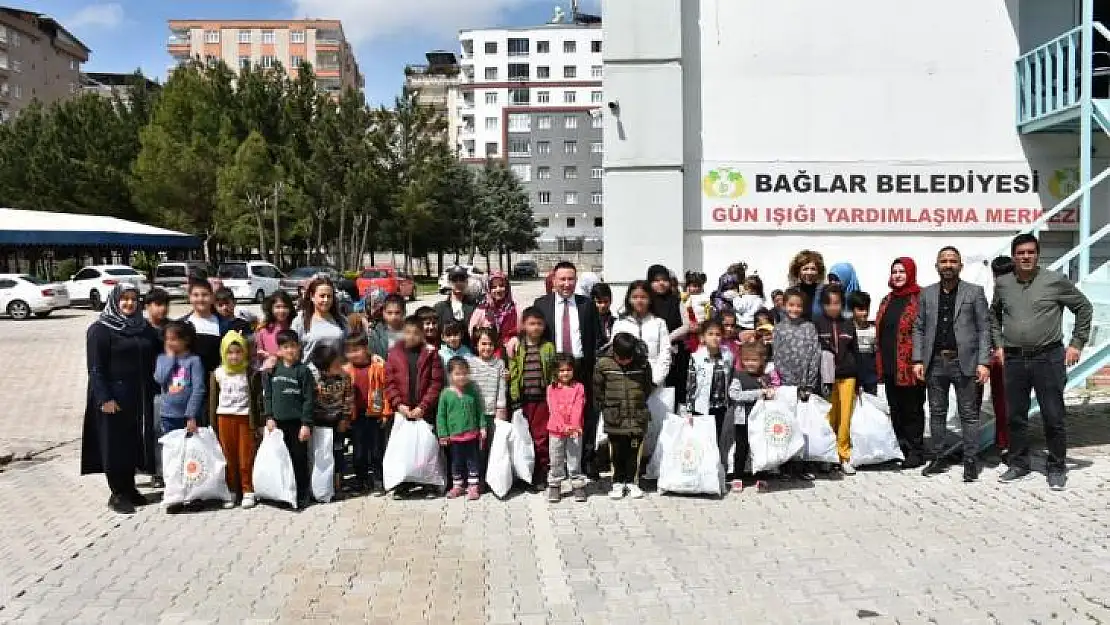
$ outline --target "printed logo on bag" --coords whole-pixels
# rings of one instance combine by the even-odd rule
[[[184,479],[186,483],[195,484],[205,480],[208,472],[206,458],[198,456],[187,457],[184,466]]]
[[[777,446],[784,446],[788,444],[793,434],[793,427],[789,420],[781,413],[777,412],[771,412],[767,417],[765,421],[765,436],[770,443]]]
[[[677,451],[679,458],[679,465],[680,469],[683,474],[697,474],[701,465],[702,450],[700,444],[695,440],[687,440],[683,446]]]

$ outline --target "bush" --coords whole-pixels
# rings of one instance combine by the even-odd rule
[[[342,273],[343,278],[347,280],[357,280],[359,276],[359,271],[346,271]]]
[[[79,268],[75,259],[67,258],[55,264],[53,280],[58,281],[68,281],[72,275],[76,274]]]

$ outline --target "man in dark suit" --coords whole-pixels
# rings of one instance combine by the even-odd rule
[[[448,294],[446,299],[435,304],[434,309],[439,320],[440,333],[450,323],[460,323],[463,329],[462,334],[462,344],[472,348],[468,327],[470,319],[475,309],[476,305],[469,296],[467,292],[469,276],[465,268],[456,266],[449,270],[448,275],[451,285],[451,290]]]
[[[963,267],[960,252],[955,248],[947,245],[938,254],[936,265],[941,281],[922,289],[918,316],[913,327],[913,362],[915,377],[927,383],[931,439],[934,457],[922,472],[927,476],[945,471],[944,445],[950,388],[955,386],[963,443],[964,482],[974,481],[978,475],[976,460],[978,451],[980,386],[989,380],[990,340],[990,324],[987,301],[982,287],[960,280],[959,275]]]
[[[557,353],[570,353],[575,359],[576,379],[584,385],[587,397],[587,405],[583,438],[583,463],[588,474],[595,478],[598,469],[592,466],[597,415],[592,408],[592,379],[600,330],[600,320],[595,306],[589,298],[574,294],[577,283],[577,269],[572,263],[564,261],[556,264],[553,275],[553,291],[535,300],[534,306],[540,310],[545,320],[545,340],[553,342]]]

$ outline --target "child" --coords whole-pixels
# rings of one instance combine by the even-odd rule
[[[878,376],[876,366],[876,328],[869,320],[869,315],[871,299],[868,293],[862,291],[858,291],[849,295],[847,300],[852,312],[852,317],[856,334],[859,351],[859,358],[858,381],[862,391],[873,395],[877,394]]]
[[[237,331],[245,337],[250,338],[253,333],[253,324],[248,318],[236,314],[236,300],[233,292],[228,287],[221,287],[214,293],[215,311],[225,323],[225,332],[231,330]]]
[[[421,319],[414,315],[404,319],[402,340],[391,349],[386,360],[386,397],[393,409],[409,420],[424,420],[432,425],[436,424],[436,411],[444,377],[442,363],[434,347],[425,342],[425,329]],[[398,500],[413,490],[411,485],[401,484],[393,491],[393,497]]]
[[[597,310],[600,321],[600,328],[598,349],[608,345],[612,337],[612,331],[616,318],[611,312],[612,296],[612,291],[608,284],[602,282],[594,285],[591,289],[590,295]]]
[[[221,341],[221,352],[222,364],[210,375],[209,410],[209,420],[217,424],[220,444],[227,462],[226,477],[229,488],[241,501],[242,508],[247,509],[256,506],[252,478],[256,444],[255,434],[262,425],[260,418],[262,395],[259,374],[249,368],[250,357],[246,338],[238,331],[230,330]]]
[[[785,315],[784,308],[784,291],[780,289],[774,289],[771,294],[772,306],[773,306],[772,310],[774,315],[773,323],[776,323],[782,319]]]
[[[373,325],[369,335],[369,347],[372,357],[384,364],[389,351],[402,339],[403,334],[405,307],[405,302],[399,295],[395,294],[386,297],[381,310],[382,322]]]
[[[755,326],[755,313],[764,306],[764,299],[762,295],[762,281],[755,275],[745,278],[742,294],[733,299],[733,308],[736,312],[739,325],[741,330],[753,330]]]
[[[164,352],[164,331],[168,321],[167,316],[169,305],[168,293],[160,288],[153,288],[143,299],[146,320],[157,333],[157,342],[156,355]],[[163,433],[161,429],[161,409],[162,397],[159,389],[155,389],[154,406],[152,417],[149,424],[150,434],[143,439],[150,442],[146,444],[153,450],[153,464],[150,484],[152,488],[161,489],[165,486],[162,474],[161,445],[156,442]]]
[[[453,321],[444,326],[442,333],[442,341],[438,351],[440,357],[446,372],[448,362],[457,357],[461,358],[465,361],[468,358],[473,356],[473,352],[467,346],[463,344],[463,339],[464,327],[462,323]]]
[[[160,390],[160,430],[162,434],[185,428],[191,433],[196,432],[204,403],[206,387],[204,367],[199,357],[191,352],[195,337],[194,327],[180,321],[166,322],[163,334],[164,352],[157,357],[154,378]],[[181,506],[166,507],[168,513],[176,512]]]
[[[533,306],[524,310],[522,317],[522,331],[517,347],[509,357],[510,387],[510,398],[515,406],[519,407],[528,421],[535,448],[536,465],[533,474],[533,486],[539,493],[543,487],[549,466],[548,433],[549,410],[546,402],[546,390],[554,376],[555,348],[553,343],[544,341],[545,322],[541,311]]]
[[[610,499],[620,499],[627,494],[637,499],[645,495],[637,483],[643,438],[650,420],[647,399],[653,390],[651,367],[638,349],[636,336],[621,332],[614,335],[610,352],[599,359],[594,372],[594,401],[603,418],[605,431],[609,438],[610,456],[613,469],[613,484],[609,495]]]
[[[262,323],[256,332],[254,338],[255,347],[254,360],[254,367],[258,370],[268,373],[273,370],[279,359],[279,347],[276,336],[283,331],[290,329],[295,308],[292,299],[286,292],[279,290],[262,303],[263,315]]]
[[[773,399],[779,380],[773,370],[767,374],[766,365],[766,351],[762,342],[750,341],[741,345],[741,370],[735,373],[729,387],[729,397],[735,404],[733,415],[735,450],[733,459],[734,471],[731,480],[732,492],[742,492],[746,483],[754,482],[757,490],[767,490],[767,484],[765,480],[751,474],[747,469],[750,447],[748,436],[747,418],[758,399]]]
[[[329,345],[321,345],[314,351],[311,366],[316,382],[315,398],[313,416],[313,428],[314,436],[319,429],[333,429],[334,474],[335,498],[340,498],[341,480],[344,470],[344,446],[342,434],[346,432],[354,410],[354,394],[351,379],[344,370],[341,356],[335,348]]]
[[[160,288],[152,288],[143,299],[145,316],[148,322],[158,332],[160,339],[168,321],[167,316],[169,305],[169,297],[167,292]]]
[[[419,319],[424,337],[425,344],[438,351],[441,339],[440,333],[441,329],[439,325],[439,316],[432,307],[422,306],[416,310],[415,316]]]
[[[740,360],[739,355],[740,344],[739,335],[739,328],[737,320],[736,314],[731,308],[717,314],[723,330],[722,341],[722,345],[733,354],[733,361],[737,367]]]
[[[345,340],[345,354],[347,363],[344,367],[354,389],[354,408],[352,415],[351,431],[354,449],[353,456],[355,475],[354,492],[364,492],[369,490],[376,495],[384,495],[382,464],[390,430],[392,411],[388,400],[385,395],[385,360],[371,357],[365,336],[354,335]]]
[[[626,332],[635,336],[646,350],[646,354],[654,377],[652,383],[656,386],[663,385],[670,371],[672,363],[671,340],[666,321],[652,313],[652,293],[650,284],[646,281],[636,280],[630,284],[626,293],[623,313],[614,326],[614,334]]]
[[[292,461],[297,489],[298,509],[303,509],[309,504],[310,484],[307,442],[311,435],[310,427],[313,421],[316,382],[308,366],[301,362],[301,351],[298,334],[290,329],[280,331],[276,338],[278,346],[278,359],[266,383],[263,412],[267,419],[266,426],[267,432],[280,428]]]
[[[837,447],[842,470],[845,475],[854,475],[856,471],[850,461],[851,453],[850,421],[855,399],[858,370],[858,347],[854,322],[845,320],[843,316],[843,288],[838,284],[829,284],[821,292],[820,300],[823,314],[817,317],[814,322],[823,353],[833,360],[834,375],[825,383],[831,383],[832,389],[830,400],[832,404],[829,414],[830,425],[837,434]]]
[[[787,316],[775,326],[773,333],[773,344],[775,369],[783,386],[797,386],[799,400],[808,401],[809,394],[817,391],[820,383],[820,345],[815,326],[803,316],[809,302],[803,291],[793,286],[784,293],[784,309]],[[802,463],[788,462],[784,470],[803,480],[812,481],[815,477],[803,468]]]
[[[685,290],[682,294],[683,309],[686,322],[693,328],[699,328],[711,316],[712,308],[709,296],[703,292],[707,278],[705,274],[692,271],[688,271],[685,276]],[[699,344],[699,333],[692,332],[684,339],[689,353],[697,351]]]
[[[468,360],[471,380],[481,396],[486,429],[492,432],[494,419],[507,420],[508,395],[507,388],[507,368],[504,362],[497,354],[500,345],[497,330],[492,327],[481,327],[474,330],[473,339],[478,356],[471,356]],[[481,450],[481,476],[484,481],[488,459],[489,445],[484,445]]]
[[[713,417],[718,438],[722,463],[727,467],[727,455],[731,445],[732,423],[725,424],[729,401],[729,387],[734,365],[733,354],[722,346],[723,327],[718,320],[709,320],[702,324],[699,330],[701,345],[691,358],[687,376],[686,412],[692,415]]]
[[[757,327],[755,340],[763,344],[766,350],[765,356],[769,366],[773,361],[773,339],[775,326],[770,323],[765,323]]]
[[[221,338],[227,329],[227,322],[216,313],[213,304],[213,293],[209,282],[195,278],[189,278],[188,295],[192,310],[180,320],[191,325],[195,331],[196,339],[192,346],[192,350],[200,358],[205,370],[205,378],[221,364],[220,349]]]
[[[462,357],[454,357],[447,363],[450,385],[441,392],[438,401],[436,428],[441,446],[451,445],[452,473],[452,487],[447,494],[447,498],[452,499],[462,495],[465,482],[468,501],[480,498],[479,487],[480,472],[479,455],[480,447],[484,447],[488,432],[482,409],[482,399],[476,387],[470,383],[468,362]]]
[[[548,423],[549,449],[548,499],[550,503],[558,503],[561,498],[561,486],[564,479],[570,479],[575,501],[582,502],[586,501],[585,484],[581,470],[582,443],[585,401],[585,393],[583,384],[573,381],[575,370],[573,356],[561,353],[556,360],[556,378],[547,389],[546,399],[550,415]]]

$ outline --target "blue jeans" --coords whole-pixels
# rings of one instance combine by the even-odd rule
[[[161,430],[163,434],[178,430],[185,429],[187,424],[188,419],[184,417],[165,417],[164,415],[161,419]]]
[[[1066,471],[1066,437],[1064,391],[1066,380],[1065,351],[1063,346],[1057,346],[1040,353],[1028,353],[1024,355],[1007,349],[1005,356],[1005,388],[1009,416],[1010,444],[1009,460],[1010,466],[1028,470],[1030,466],[1029,424],[1030,392],[1035,393],[1040,409],[1048,455],[1047,462],[1048,471]]]
[[[452,477],[454,486],[461,487],[467,480],[470,486],[477,486],[479,482],[480,471],[479,452],[479,440],[472,440],[464,442],[451,442],[450,447],[450,453],[452,464]]]
[[[381,481],[383,477],[382,472],[382,464],[391,429],[392,421],[388,420],[383,421],[376,418],[363,415],[353,423],[349,434],[352,439],[354,449],[353,454],[354,469],[356,478],[368,483],[371,478]]]

